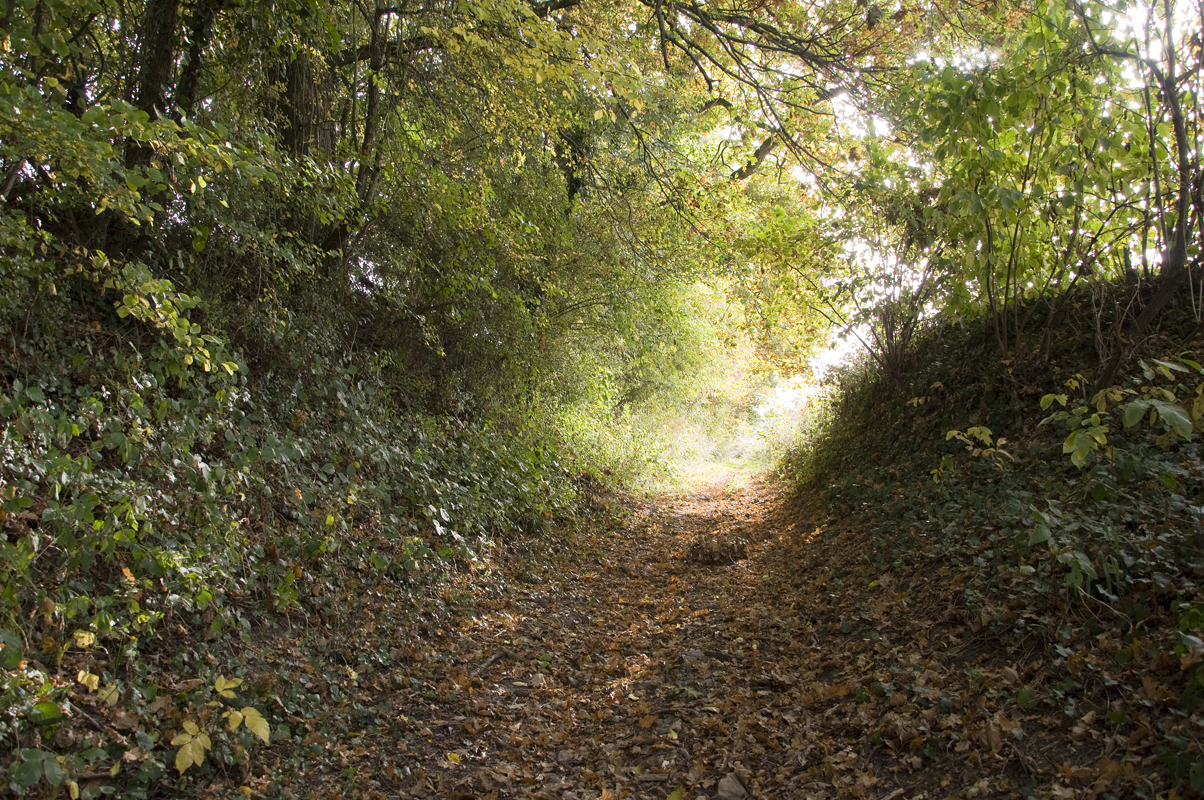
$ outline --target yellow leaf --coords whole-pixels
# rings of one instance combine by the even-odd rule
[[[448,752],[446,757],[449,762],[453,764],[460,764],[461,758],[457,753],[453,752]]]
[[[66,782],[71,800],[79,800],[80,794],[80,790],[76,781],[68,779]]]
[[[239,792],[248,798],[252,796],[253,793],[251,787],[243,785],[239,788]]]
[[[204,759],[204,750],[196,740],[191,740],[183,745],[177,753],[175,760],[175,765],[180,774],[183,774],[190,766],[202,764]]]
[[[604,115],[604,111],[601,109],[599,109],[594,112],[593,118],[595,121],[600,120]]]
[[[93,646],[95,642],[95,634],[91,632],[80,630],[76,630],[73,635],[74,641],[76,646],[81,649],[87,649]]]
[[[223,697],[234,697],[233,692],[230,691],[241,685],[243,681],[239,678],[227,679],[219,675],[216,679],[214,685],[215,690]]]
[[[247,729],[257,736],[266,744],[270,744],[270,727],[267,721],[258,710],[253,707],[244,707],[241,711],[244,718],[244,723]]]
[[[199,726],[192,720],[184,720],[183,725],[184,729],[190,734],[194,736],[198,735],[200,732]]]
[[[227,714],[227,719],[229,730],[232,732],[236,731],[239,726],[243,722],[244,716],[242,713],[236,710],[230,710]]]
[[[77,681],[93,691],[98,690],[100,677],[85,670],[81,670],[77,675]]]
[[[666,798],[666,800],[684,800],[685,795],[685,791],[683,787],[679,787],[669,794]]]
[[[110,706],[115,705],[119,699],[119,692],[117,686],[111,683],[105,685],[102,689],[98,690],[98,697]]]

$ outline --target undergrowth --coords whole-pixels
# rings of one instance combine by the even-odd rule
[[[1135,653],[1163,654],[1172,698],[1165,703],[1116,704],[1107,719],[1122,733],[1153,725],[1157,763],[1185,788],[1204,790],[1204,735],[1199,714],[1204,696],[1204,459],[1199,437],[1204,429],[1204,348],[1194,321],[1185,310],[1178,328],[1165,327],[1116,386],[1092,387],[1093,345],[1088,335],[1066,336],[1049,359],[1033,354],[1000,359],[985,324],[934,329],[917,347],[910,372],[899,382],[886,381],[859,367],[849,367],[810,408],[798,440],[779,467],[801,490],[821,493],[834,513],[870,530],[878,545],[862,557],[867,577],[886,571],[930,570],[964,583],[964,613],[999,651],[1036,646],[1052,662],[1069,657],[1074,643],[1114,643],[1106,656],[1126,665]],[[1141,678],[1127,691],[1141,693]]]
[[[333,357],[315,346],[297,346],[302,334],[286,323],[264,337],[278,352],[272,361],[249,365],[239,350],[198,324],[200,301],[132,266],[116,273],[102,264],[95,273],[64,281],[52,292],[13,285],[2,287],[6,297],[25,293],[30,303],[6,308],[0,395],[0,750],[14,754],[3,761],[3,783],[14,794],[135,797],[179,793],[189,780],[244,766],[267,741],[291,742],[285,709],[314,702],[250,674],[243,650],[278,635],[280,627],[320,625],[326,636],[363,633],[354,598],[367,592],[385,593],[416,636],[423,618],[437,618],[453,601],[438,588],[447,572],[484,570],[482,551],[505,537],[537,533],[573,502],[573,487],[549,440],[529,430],[470,417],[406,411],[391,393],[386,374],[367,361]],[[100,713],[109,724],[78,725]]]

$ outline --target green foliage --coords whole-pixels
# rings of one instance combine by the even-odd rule
[[[893,389],[886,383],[847,384],[843,402],[831,414],[817,439],[790,457],[793,474],[825,489],[838,509],[874,508],[895,529],[911,530],[905,539],[928,538],[951,557],[1019,572],[1006,589],[1039,610],[1049,591],[1071,590],[1119,607],[1164,601],[1178,591],[1189,591],[1199,562],[1200,476],[1196,469],[1201,373],[1194,358],[1148,359],[1127,383],[1086,396],[1080,375],[1063,380],[1063,391],[1034,396],[1028,387],[1053,377],[1030,374],[1031,366],[1013,361],[991,369],[989,327],[965,333],[948,328],[924,345],[929,358],[909,386]],[[970,412],[984,423],[940,434],[942,422]],[[940,450],[940,441],[959,442],[970,457]],[[1009,389],[993,395],[983,392],[998,381]],[[1033,412],[1059,409],[1038,421]]]

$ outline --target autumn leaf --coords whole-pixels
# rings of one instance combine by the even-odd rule
[[[110,706],[115,705],[119,699],[119,691],[115,684],[110,683],[98,690],[98,698]]]
[[[219,675],[214,682],[215,691],[222,697],[228,699],[233,699],[236,695],[233,689],[241,685],[243,681],[239,678],[227,679]]]
[[[256,708],[248,706],[241,709],[244,725],[249,730],[266,744],[270,744],[270,730],[268,722]]]
[[[184,731],[176,735],[171,741],[172,745],[180,748],[177,752],[174,764],[181,775],[192,766],[198,766],[204,762],[205,751],[211,749],[211,741],[207,733],[200,729],[196,722],[187,719],[183,723]]]

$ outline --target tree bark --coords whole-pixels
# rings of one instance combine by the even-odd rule
[[[139,72],[134,104],[153,117],[166,111],[166,92],[171,80],[176,53],[176,29],[179,6],[178,0],[150,0],[146,7],[139,36]]]
[[[778,139],[778,135],[775,133],[763,141],[754,154],[753,160],[747,163],[733,172],[731,176],[733,180],[742,180],[749,177],[754,174],[777,144]]]
[[[211,38],[213,23],[225,0],[198,0],[193,16],[187,55],[175,96],[175,105],[178,113],[190,114],[195,106],[205,51]]]

